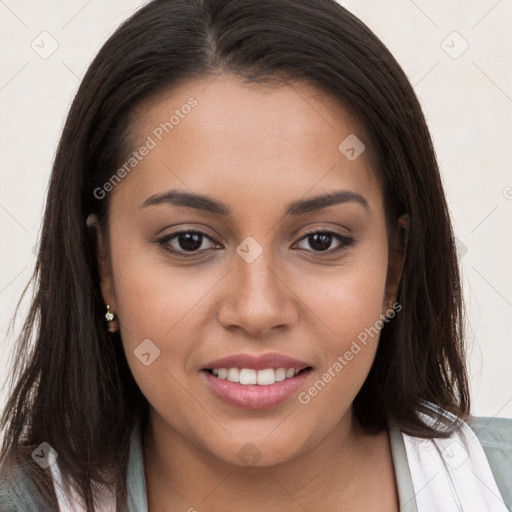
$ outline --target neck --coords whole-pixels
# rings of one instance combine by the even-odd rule
[[[149,511],[167,508],[172,503],[175,510],[225,512],[228,503],[229,510],[260,511],[263,506],[266,511],[336,509],[342,504],[344,510],[371,509],[382,509],[384,498],[389,505],[388,510],[397,510],[398,504],[394,474],[387,432],[372,436],[365,435],[350,419],[350,411],[320,443],[290,460],[272,466],[260,467],[241,467],[227,462],[196,446],[173,429],[152,410],[144,436],[144,454]],[[372,481],[371,491],[367,486]]]

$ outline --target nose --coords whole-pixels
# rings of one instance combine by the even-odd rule
[[[293,284],[287,281],[287,277],[281,266],[276,264],[269,251],[264,250],[257,259],[249,263],[236,254],[234,258],[233,267],[227,277],[228,281],[224,283],[224,290],[221,306],[218,311],[218,320],[221,325],[231,330],[241,330],[252,337],[259,338],[269,335],[277,329],[284,330],[291,327],[299,319],[298,298],[293,292]]]

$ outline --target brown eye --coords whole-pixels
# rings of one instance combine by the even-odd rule
[[[205,241],[209,241],[215,246],[214,241],[209,236],[202,232],[189,230],[187,231],[182,231],[173,233],[165,236],[158,240],[158,243],[170,252],[186,254],[186,253],[197,254],[198,252],[205,251],[213,247],[204,247],[203,245]]]
[[[318,231],[316,232],[308,234],[300,240],[303,241],[307,241],[310,247],[313,252],[327,252],[331,253],[349,246],[355,241],[353,239],[339,233],[332,231]],[[339,244],[332,250],[331,245],[335,240]]]

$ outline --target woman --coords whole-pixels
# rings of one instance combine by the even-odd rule
[[[413,90],[394,58],[366,26],[332,0],[199,1],[155,0],[140,9],[107,41],[87,72],[71,108],[58,150],[51,179],[36,272],[37,293],[17,347],[19,376],[2,417],[6,435],[2,452],[3,510],[264,510],[505,511],[512,507],[511,420],[471,418],[462,326],[462,297],[451,223],[429,133]]]

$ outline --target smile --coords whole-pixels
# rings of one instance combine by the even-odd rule
[[[216,368],[211,370],[212,374],[216,376],[220,379],[226,380],[244,385],[254,385],[267,386],[292,378],[300,372],[300,369],[288,368],[280,368],[276,369],[270,368],[259,370],[248,368],[244,368],[240,369],[236,368]]]
[[[307,367],[301,370],[290,368],[289,369],[281,368],[274,369],[270,368],[259,370],[248,368],[232,368],[206,369],[200,372],[212,394],[229,405],[244,409],[266,409],[278,406],[286,401],[303,389],[307,378],[312,371],[312,367]]]

